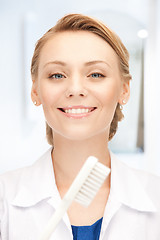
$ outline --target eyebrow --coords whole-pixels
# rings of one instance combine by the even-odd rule
[[[60,61],[55,60],[57,61],[52,61],[45,64],[44,67],[44,69],[47,65],[52,64],[64,66],[68,65],[64,62]]]
[[[111,68],[111,67],[107,62],[100,60],[94,60],[92,61],[87,62],[83,65],[88,66],[89,66],[101,63],[105,64]],[[44,68],[48,65],[52,64],[64,66],[68,65],[64,62],[62,61],[58,61],[57,60],[49,62],[44,65]]]
[[[96,64],[102,63],[105,64],[111,68],[111,67],[106,61],[98,60],[93,60],[95,61],[90,61],[85,63],[86,66],[90,66]]]

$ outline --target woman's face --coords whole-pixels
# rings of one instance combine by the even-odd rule
[[[121,105],[123,99],[126,99],[129,89],[129,84],[122,82],[117,55],[107,42],[98,36],[92,33],[85,31],[64,31],[66,32],[56,33],[54,37],[47,41],[41,51],[40,55],[38,73],[38,78],[33,82],[32,93],[32,99],[37,101],[38,104],[42,104],[46,120],[50,127],[53,129],[54,135],[57,134],[68,139],[77,140],[83,140],[103,133],[107,138],[109,135],[109,128],[115,112],[118,101]]]

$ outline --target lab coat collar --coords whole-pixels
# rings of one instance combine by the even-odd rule
[[[154,204],[149,195],[145,189],[145,183],[140,180],[139,175],[143,174],[143,172],[137,170],[130,167],[126,164],[121,161],[112,153],[110,153],[111,155],[111,190],[110,194],[114,197],[114,199],[122,204],[139,211],[152,212],[156,212],[157,210]]]
[[[61,199],[55,183],[55,179],[52,162],[51,154],[52,148],[50,148],[42,157],[31,166],[23,169],[17,188],[17,191],[14,199],[12,203],[13,205],[21,207],[27,207],[32,206],[44,200],[46,200],[56,209]],[[140,211],[155,212],[156,208],[145,190],[145,189],[141,182],[137,176],[136,171],[131,168],[122,162],[112,153],[111,153],[111,190],[110,192],[117,202],[132,208]]]
[[[51,148],[31,166],[27,167],[22,170],[18,185],[17,186],[15,197],[12,202],[13,206],[25,207],[29,207],[34,205],[44,200],[50,200],[53,196],[55,200],[55,202],[54,200],[56,206],[57,202],[61,199],[60,198],[55,182],[55,180],[53,168],[51,154],[52,148]]]
[[[52,161],[51,153],[53,148],[51,148],[31,166],[26,168],[22,172],[21,177],[19,181],[19,185],[17,187],[17,191],[14,200],[12,201],[12,205],[18,207],[30,207],[35,205],[39,203],[40,202],[45,201],[53,207],[54,211],[57,209],[61,201],[61,198],[56,185],[55,178]],[[63,219],[71,234],[71,228],[68,216],[65,212]]]

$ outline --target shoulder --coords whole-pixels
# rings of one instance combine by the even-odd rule
[[[160,176],[156,175],[146,171],[140,170],[139,170],[132,168],[132,170],[138,179],[140,183],[142,185],[150,199],[152,200],[158,210],[160,211]]]
[[[23,168],[7,172],[1,175],[0,176],[0,192],[1,198],[3,198],[8,195],[9,196],[11,197],[14,196],[15,188],[18,184],[20,180],[24,173],[25,171],[26,173],[27,168],[29,168],[30,167],[25,167]]]
[[[133,172],[134,172],[134,173],[142,182],[147,183],[150,185],[150,184],[153,185],[151,184],[156,184],[160,185],[160,176],[152,173],[148,171],[144,170],[138,169],[131,167]]]
[[[43,172],[46,158],[48,157],[51,151],[50,149],[46,152],[33,163],[32,165],[28,166],[18,169],[4,173],[0,175],[0,199],[4,198],[4,197],[9,200],[10,199],[14,198],[15,195],[18,189],[20,184],[29,185],[29,181],[30,183],[33,179],[34,177],[38,172],[40,175],[40,171]]]
[[[140,185],[138,186],[141,186],[142,190],[144,190],[149,199],[150,199],[158,211],[159,213],[160,211],[160,176],[157,175],[149,172],[149,171],[138,169],[132,167],[127,165],[128,171],[134,175],[137,180],[136,183]],[[137,188],[136,184],[134,187]]]
[[[145,209],[154,209],[159,212],[160,212],[160,177],[146,171],[134,168],[125,162],[124,163],[121,159],[120,161],[115,154],[111,154],[111,175],[112,187],[114,182],[114,192],[115,190],[123,201],[129,203],[127,204],[133,207],[133,206],[138,209],[144,210]],[[146,207],[143,206],[146,205]],[[138,203],[138,208],[137,206]]]
[[[129,174],[134,174],[134,175],[140,182],[143,186],[144,187],[149,190],[149,189],[156,190],[153,188],[159,188],[160,186],[160,176],[152,173],[146,170],[144,170],[133,167],[125,162],[119,159],[118,158],[115,154],[111,153],[112,158],[118,169],[119,170],[123,172],[127,172],[127,176],[131,175]]]
[[[17,186],[25,168],[21,169],[20,169],[8,172],[5,173],[0,175],[0,223],[2,219],[2,218],[7,215],[7,213],[6,206],[7,202],[13,201],[12,200],[17,192],[15,190]]]

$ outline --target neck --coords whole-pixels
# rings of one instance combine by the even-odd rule
[[[106,135],[97,136],[96,138],[94,135],[94,139],[87,139],[84,141],[69,140],[55,134],[54,135],[54,149],[52,153],[52,155],[54,170],[57,184],[59,187],[62,186],[64,187],[64,182],[66,189],[71,184],[81,168],[84,163],[89,156],[93,156],[97,157],[100,162],[109,167],[110,167],[110,156],[108,148],[107,139]]]

